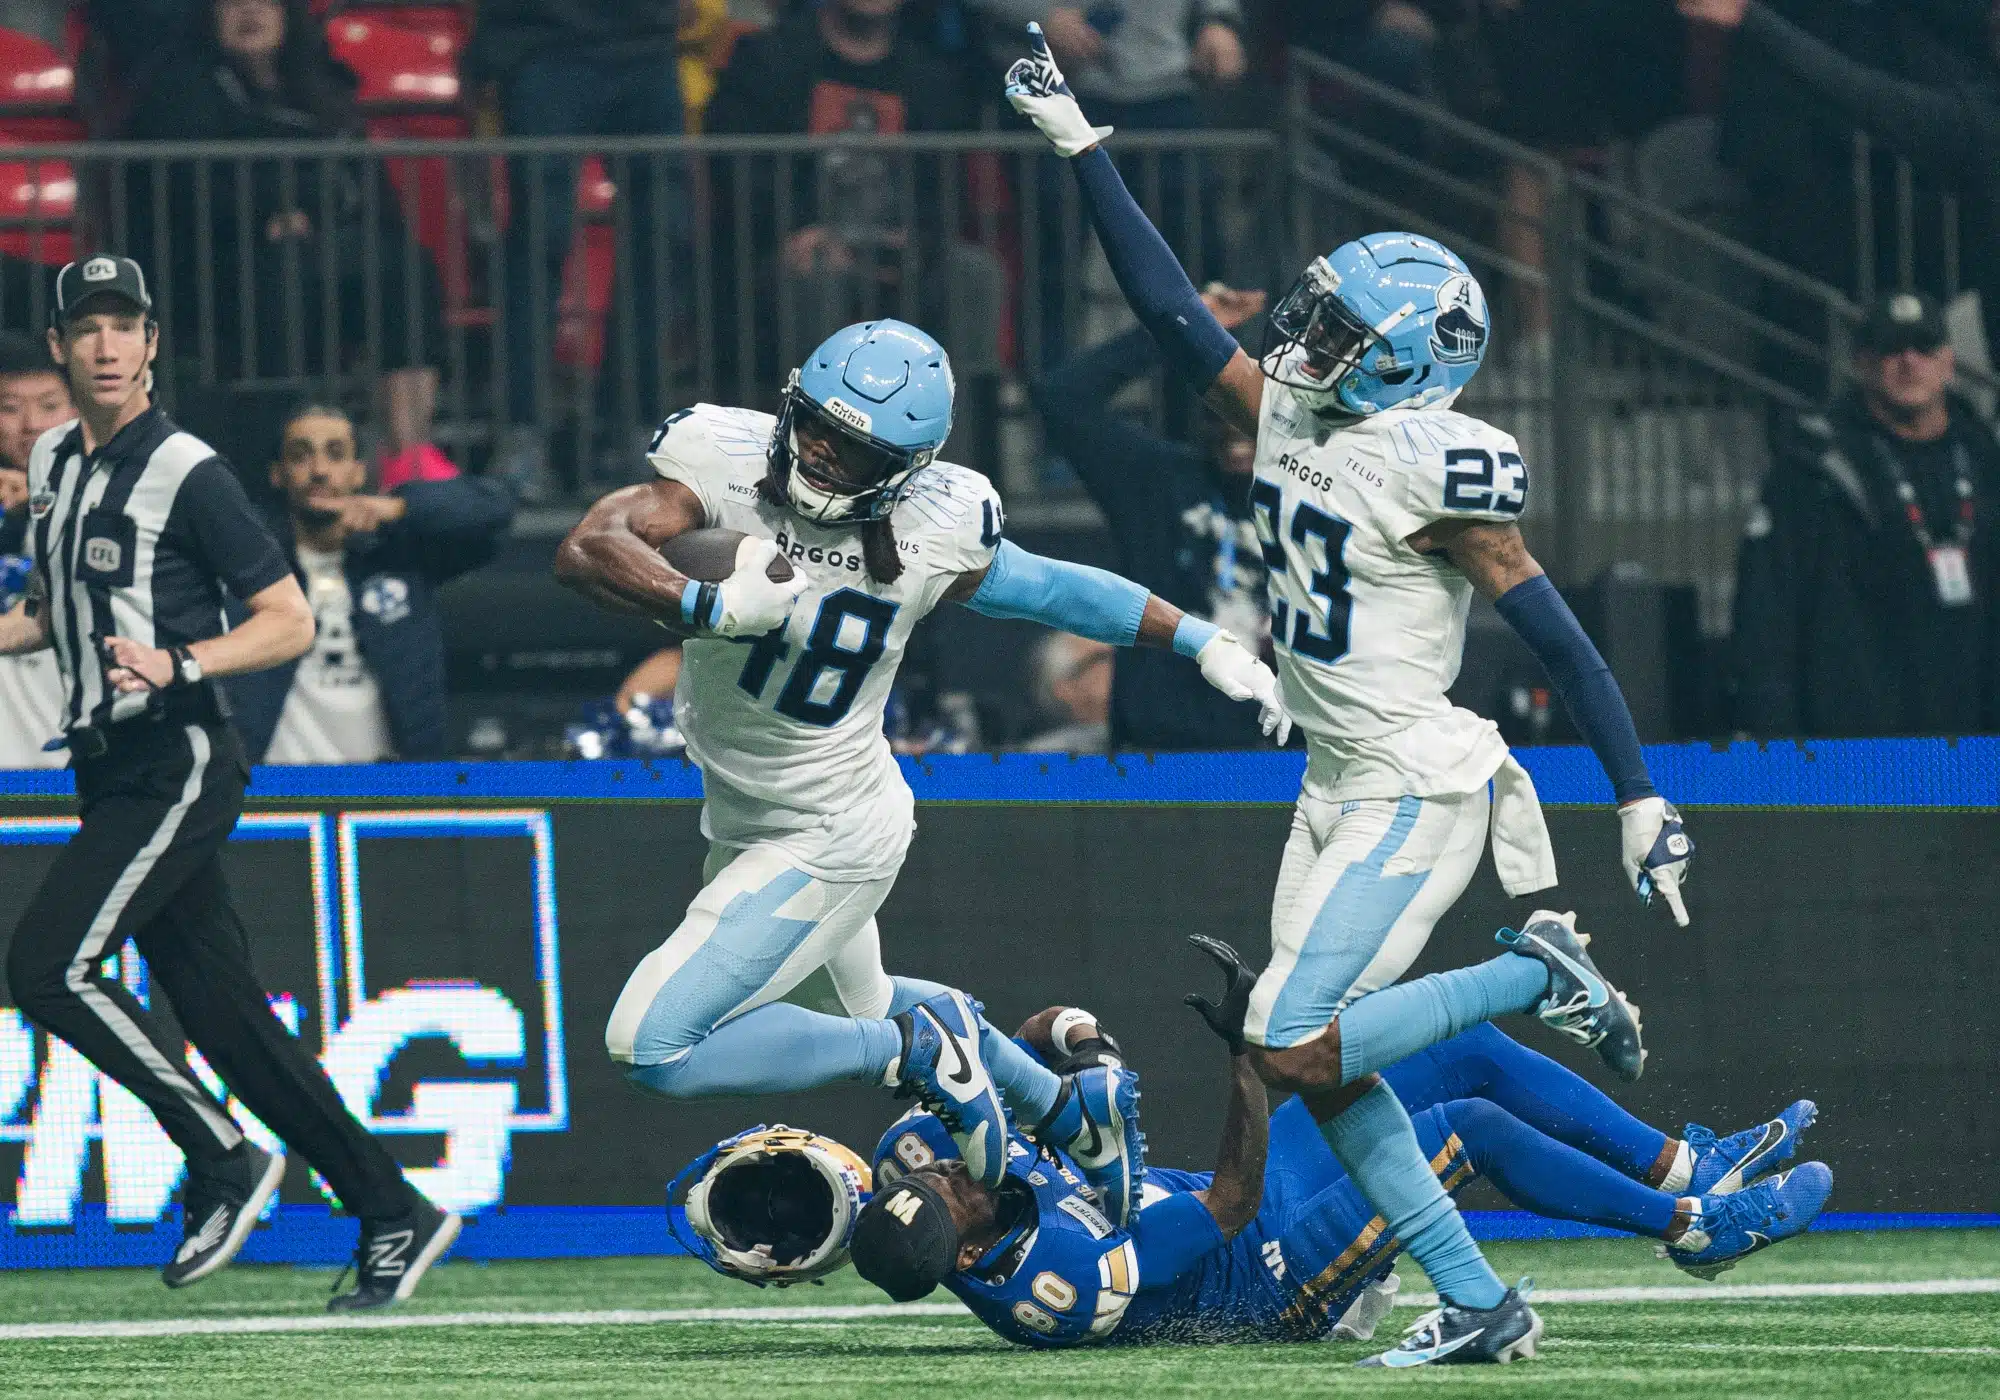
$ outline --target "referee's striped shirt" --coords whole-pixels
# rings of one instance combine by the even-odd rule
[[[53,644],[66,692],[64,730],[115,723],[145,713],[149,697],[144,692],[122,695],[106,680],[98,641],[116,635],[156,648],[189,644],[224,633],[223,589],[245,600],[290,573],[283,553],[228,464],[205,443],[179,429],[160,409],[150,407],[92,454],[86,454],[79,422],[52,429],[38,440],[29,458],[29,549],[47,595]]]

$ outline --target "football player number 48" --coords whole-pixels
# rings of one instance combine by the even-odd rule
[[[804,723],[826,728],[839,723],[848,713],[872,666],[882,658],[897,605],[852,589],[840,589],[822,599],[803,650],[789,672],[773,706],[777,712]],[[761,700],[774,670],[792,651],[784,627],[755,639],[739,679],[740,689]]]

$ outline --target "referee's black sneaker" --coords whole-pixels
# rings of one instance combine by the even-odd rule
[[[440,1209],[418,1194],[411,1208],[399,1217],[363,1220],[355,1258],[349,1266],[358,1278],[353,1291],[330,1298],[327,1307],[332,1313],[378,1309],[409,1298],[425,1272],[445,1255],[457,1238],[463,1222],[460,1216]],[[336,1291],[346,1279],[346,1269],[334,1285]]]
[[[162,1281],[170,1288],[186,1287],[225,1267],[237,1254],[282,1181],[287,1161],[282,1154],[268,1152],[246,1139],[219,1162],[202,1168],[190,1161],[183,1200],[184,1239],[173,1259],[163,1268]]]

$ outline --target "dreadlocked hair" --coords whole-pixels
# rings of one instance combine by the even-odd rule
[[[904,569],[891,519],[884,517],[865,521],[861,527],[861,539],[864,561],[870,578],[878,584],[890,584],[899,579]],[[775,468],[770,468],[758,483],[757,494],[764,503],[788,508],[789,502]]]

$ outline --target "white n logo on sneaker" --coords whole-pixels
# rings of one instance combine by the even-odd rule
[[[405,1272],[406,1262],[405,1257],[414,1239],[414,1229],[405,1229],[377,1236],[370,1240],[368,1247],[368,1268],[372,1273],[399,1277]]]

